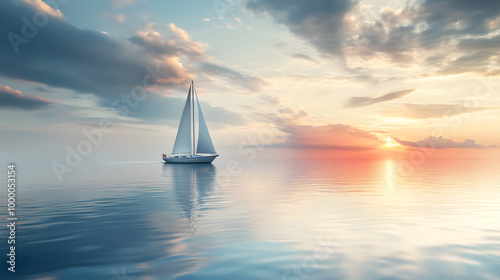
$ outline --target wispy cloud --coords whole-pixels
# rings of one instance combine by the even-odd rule
[[[19,90],[15,90],[7,86],[0,85],[0,108],[14,109],[31,110],[40,109],[45,107],[51,103],[50,101],[44,99],[37,96],[27,96],[22,94]]]
[[[393,108],[385,109],[381,112],[386,116],[406,118],[413,119],[418,119],[441,118],[450,117],[463,114],[479,112],[491,110],[496,110],[500,109],[500,108],[478,107],[468,107],[463,104],[419,104],[403,103],[401,104],[396,104]]]
[[[366,106],[378,103],[392,100],[404,97],[414,92],[416,90],[412,89],[407,89],[405,90],[404,90],[393,92],[388,93],[380,96],[374,97],[351,97],[346,103],[344,107],[349,108]]]
[[[105,13],[104,12],[103,17],[112,19],[118,23],[122,24],[125,23],[126,19],[126,16],[123,14],[115,14]]]
[[[267,83],[260,78],[250,75],[239,72],[232,69],[228,67],[210,62],[203,62],[201,65],[200,70],[204,73],[209,75],[227,79],[234,82],[241,87],[249,89],[251,91],[258,91]]]
[[[132,4],[136,1],[134,0],[113,0],[113,3],[116,8],[124,8],[124,7]]]
[[[185,101],[185,98],[166,96],[151,95],[132,111],[130,112],[130,116],[135,118],[157,122],[163,122],[166,120],[173,120],[177,121],[181,115]],[[204,116],[211,123],[215,123],[220,126],[233,125],[238,125],[242,124],[246,121],[241,114],[218,106],[212,106],[206,102],[200,101]]]
[[[316,63],[318,62],[316,61],[308,55],[300,53],[296,53],[292,55],[292,57],[297,59],[309,62]]]

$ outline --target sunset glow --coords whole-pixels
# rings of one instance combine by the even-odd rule
[[[388,137],[385,139],[386,143],[385,146],[390,147],[392,147],[398,144],[390,137]]]

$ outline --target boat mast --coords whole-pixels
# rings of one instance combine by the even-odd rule
[[[194,155],[195,153],[195,125],[194,102],[194,97],[195,91],[194,87],[194,83],[192,80],[192,88],[191,101],[190,99],[191,104],[192,118],[192,136],[191,143],[192,141],[191,155]]]

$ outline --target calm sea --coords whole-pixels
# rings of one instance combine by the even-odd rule
[[[16,230],[16,273],[8,272],[6,261],[8,232],[5,225],[0,227],[1,279],[95,279],[118,280],[147,279],[294,279],[500,279],[500,161],[464,159],[442,160],[430,159],[404,176],[398,175],[399,161],[394,159],[314,159],[286,157],[267,158],[242,156],[223,156],[210,165],[166,165],[159,162],[85,162],[59,183],[50,166],[51,161],[16,161],[18,172],[18,224]],[[0,210],[3,224],[7,224],[6,186],[1,191]]]

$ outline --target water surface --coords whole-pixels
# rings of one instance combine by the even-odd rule
[[[429,160],[406,177],[399,176],[397,170],[400,163],[394,159],[252,159],[234,157],[220,157],[211,165],[166,165],[159,162],[85,162],[60,183],[50,168],[50,161],[18,161],[18,191],[20,224],[18,228],[18,258],[16,278],[4,268],[0,275],[9,279],[322,279],[500,279],[500,162],[495,160]],[[0,233],[4,238],[8,232],[2,226]],[[7,251],[4,239],[1,243],[2,252]],[[0,207],[6,208],[3,200]]]

